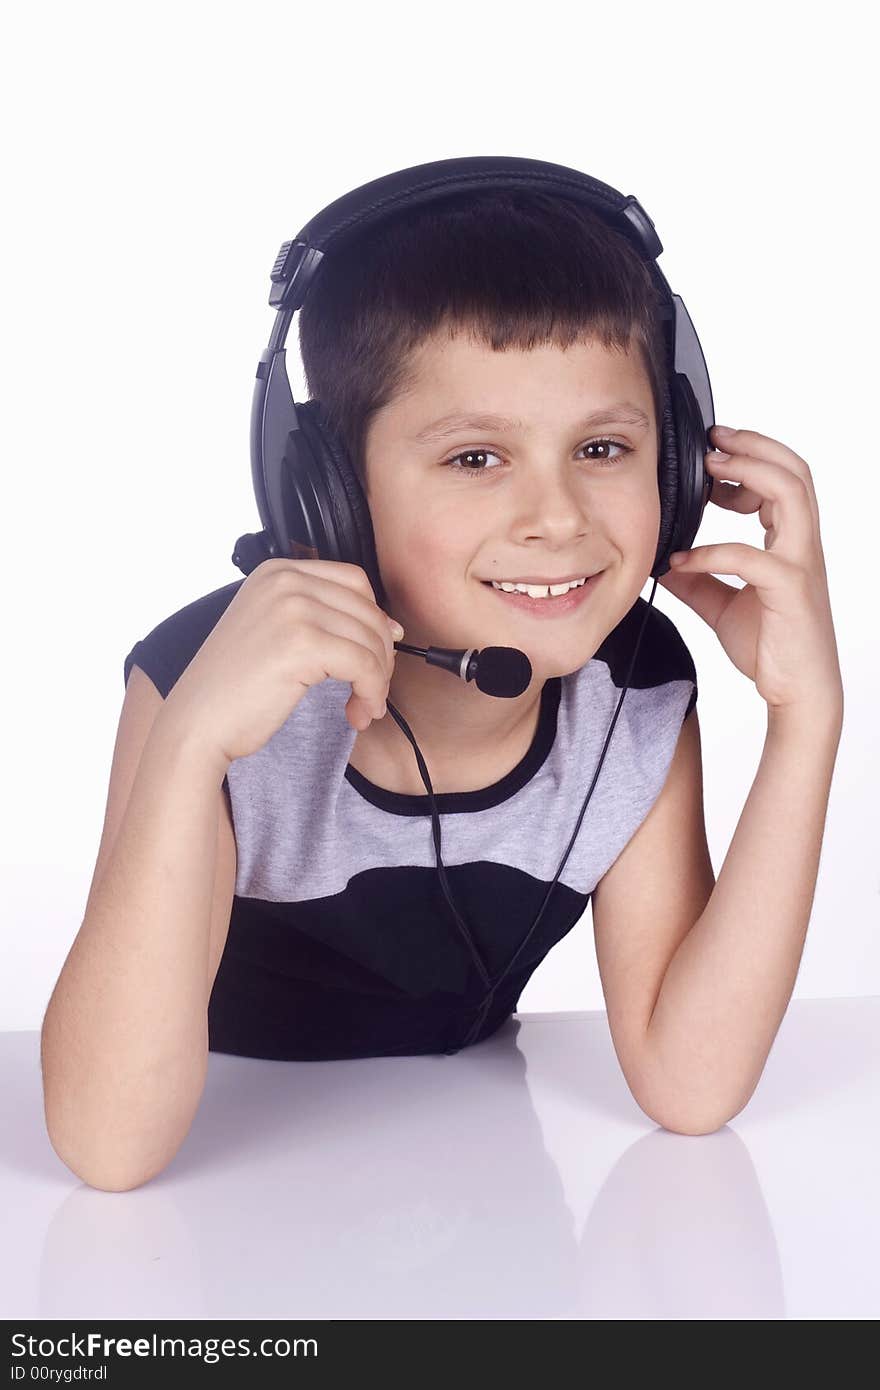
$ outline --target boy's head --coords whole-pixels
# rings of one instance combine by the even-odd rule
[[[388,608],[404,625],[408,644],[448,646],[515,645],[529,652],[537,682],[578,669],[633,604],[650,572],[658,539],[660,512],[657,466],[667,353],[659,318],[660,299],[646,267],[627,240],[585,209],[539,193],[511,192],[457,196],[396,217],[323,262],[299,316],[300,347],[309,395],[321,399],[330,425],[344,442],[367,495]],[[539,621],[500,599],[483,581],[590,574],[605,570],[594,593],[570,617]],[[512,424],[463,425],[442,436],[418,438],[439,420],[452,414],[505,416]],[[612,415],[625,402],[630,418]]]

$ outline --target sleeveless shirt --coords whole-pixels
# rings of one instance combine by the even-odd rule
[[[403,795],[375,785],[348,763],[357,735],[344,716],[351,683],[327,679],[307,691],[285,722],[259,751],[231,762],[222,784],[234,828],[237,868],[227,939],[208,1006],[209,1050],[273,1059],[308,1060],[438,1053],[462,1041],[487,989],[450,910],[437,872],[429,795]],[[529,978],[548,952],[580,921],[595,886],[640,827],[664,785],[683,722],[697,702],[697,678],[691,655],[670,617],[651,605],[639,655],[598,779],[574,844],[536,929],[510,969],[506,969],[535,919],[565,851],[599,761],[647,603],[640,597],[586,664],[573,673],[544,682],[534,740],[519,764],[497,782],[480,790],[434,794],[441,827],[441,853],[452,897],[492,981],[506,971],[475,1043],[492,1034],[510,1017]],[[137,663],[165,698],[244,582],[243,578],[199,598],[162,620],[124,658],[124,682]]]

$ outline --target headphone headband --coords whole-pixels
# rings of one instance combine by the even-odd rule
[[[663,299],[670,302],[673,293],[655,261],[663,249],[652,220],[634,195],[622,195],[618,190],[577,170],[549,162],[517,157],[476,156],[436,161],[403,169],[367,182],[335,199],[301,228],[294,239],[283,243],[271,273],[270,306],[294,311],[301,306],[321,258],[332,245],[343,244],[349,235],[366,231],[401,210],[418,208],[457,194],[518,190],[539,191],[584,204],[630,241],[648,265]]]
[[[459,193],[521,189],[545,192],[584,204],[630,242],[645,263],[659,294],[673,372],[688,378],[707,432],[715,420],[707,367],[696,331],[680,296],[674,293],[655,259],[664,250],[652,220],[635,195],[624,195],[609,185],[580,171],[550,162],[510,156],[473,156],[420,164],[379,177],[341,195],[308,221],[292,240],[283,242],[272,267],[269,305],[279,310],[264,360],[284,346],[293,313],[302,306],[322,257],[352,236],[372,228],[399,211],[422,206]]]

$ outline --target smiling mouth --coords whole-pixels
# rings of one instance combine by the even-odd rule
[[[541,589],[552,587],[553,583],[559,584],[564,582],[567,586],[566,592],[571,592],[577,588],[583,587],[584,582],[589,583],[590,579],[594,579],[603,572],[602,570],[586,575],[584,580],[577,584],[573,584],[569,581],[549,581],[545,583],[535,584],[531,586]],[[484,587],[495,588],[496,583],[508,583],[514,585],[522,584],[527,588],[524,581],[495,581],[488,579],[479,581]],[[526,596],[517,588],[503,591],[511,593],[515,592]]]
[[[480,581],[482,585],[495,594],[501,602],[515,610],[534,617],[546,617],[563,616],[574,612],[589,601],[592,594],[599,582],[604,571],[599,571],[581,584],[568,589],[561,595],[537,597],[517,591],[497,589],[493,586],[492,581]]]

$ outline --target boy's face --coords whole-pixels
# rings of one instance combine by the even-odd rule
[[[389,612],[404,625],[406,644],[456,647],[515,646],[525,650],[533,665],[533,684],[580,669],[634,603],[650,573],[657,545],[660,519],[656,422],[649,380],[639,358],[594,343],[498,352],[466,336],[442,334],[423,344],[415,354],[415,383],[372,419],[365,443],[366,489]],[[482,581],[594,574],[603,571],[592,593],[567,616],[546,618],[521,611]],[[420,431],[449,414],[493,414],[521,422],[521,429],[463,425],[441,439],[419,440]],[[648,425],[604,418],[606,409],[626,402],[645,413]],[[585,447],[604,436],[632,450],[604,445]],[[464,453],[476,454],[448,467],[444,462]],[[596,422],[585,428],[584,419],[596,413]]]

